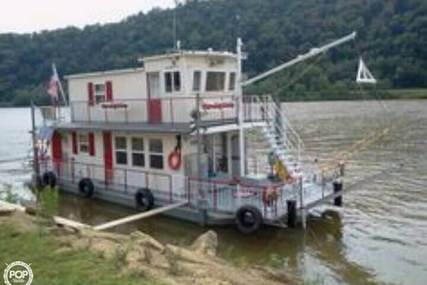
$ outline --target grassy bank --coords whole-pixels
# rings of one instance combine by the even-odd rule
[[[359,91],[351,90],[334,91],[304,92],[285,92],[280,96],[280,100],[290,102],[321,101],[348,101],[371,100],[404,100],[427,99],[427,89],[377,89],[370,87]]]
[[[41,236],[36,232],[23,232],[11,225],[0,224],[0,264],[3,265],[19,260],[30,264],[34,274],[33,285],[64,285],[91,284],[95,285],[140,284],[162,284],[149,279],[141,275],[121,274],[120,269],[111,261],[106,260],[87,250],[82,250],[60,251],[60,245],[54,238],[45,235]]]
[[[164,284],[185,285],[189,284],[198,285],[236,285],[251,284],[280,285],[293,284],[285,273],[261,266],[248,265],[240,267],[235,266],[217,256],[218,238],[216,232],[210,231],[198,237],[189,247],[182,247],[170,244],[163,244],[146,234],[138,231],[125,235],[113,233],[96,231],[90,228],[84,228],[58,227],[45,218],[41,219],[44,212],[36,209],[26,208],[27,212],[37,211],[41,216],[35,217],[22,212],[10,210],[7,205],[2,209],[0,205],[0,273],[5,265],[17,261],[21,261],[31,264],[34,275],[33,285],[115,285],[150,284],[155,285]]]
[[[393,98],[402,99],[427,99],[427,89],[396,89],[392,90],[388,90],[388,92],[391,94]]]

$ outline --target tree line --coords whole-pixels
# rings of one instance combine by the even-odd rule
[[[27,105],[32,98],[38,104],[49,103],[45,88],[51,74],[50,63],[55,62],[61,74],[67,74],[138,66],[138,57],[169,51],[174,45],[173,16],[177,19],[176,31],[184,49],[199,49],[234,50],[236,37],[243,37],[248,58],[243,67],[248,76],[256,74],[308,51],[310,48],[322,45],[356,30],[358,34],[357,40],[284,72],[249,89],[247,93],[269,92],[288,100],[360,99],[363,95],[354,83],[359,55],[364,58],[370,69],[379,80],[378,89],[427,88],[427,0],[269,0],[187,0],[174,9],[157,9],[131,16],[118,23],[86,26],[82,29],[73,27],[27,34],[0,34],[0,105]],[[385,93],[375,90],[365,90],[367,95],[389,96]]]

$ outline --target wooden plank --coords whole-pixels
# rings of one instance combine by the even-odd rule
[[[85,228],[91,228],[91,226],[86,224],[64,218],[63,217],[55,216],[54,219],[55,223],[59,225],[67,226],[78,229]],[[20,205],[9,203],[5,201],[0,200],[0,208],[7,209],[14,209],[21,212],[25,212],[26,208]]]
[[[173,204],[162,207],[146,212],[133,215],[120,219],[116,220],[103,224],[94,227],[95,230],[100,231],[112,228],[117,226],[120,225],[132,222],[138,220],[146,218],[159,214],[178,208],[183,206],[187,204],[188,202],[186,201],[185,201]]]
[[[76,221],[71,220],[61,217],[56,216],[54,219],[56,224],[66,226],[77,229],[82,229],[86,228],[87,229],[91,228],[91,226],[86,224],[81,223]]]
[[[15,204],[10,203],[5,201],[0,200],[0,206],[1,208],[9,210],[9,209],[14,210],[16,210],[24,212],[25,211],[25,207]]]

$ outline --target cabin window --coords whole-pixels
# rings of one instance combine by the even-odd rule
[[[132,165],[138,167],[144,167],[145,165],[144,143],[144,142],[143,138],[132,138]]]
[[[235,72],[231,72],[229,76],[229,90],[231,91],[235,90],[236,84],[236,74]]]
[[[210,92],[211,91],[224,91],[225,87],[225,72],[209,72],[207,73],[206,86],[206,91]]]
[[[88,153],[89,151],[89,143],[88,134],[79,134],[78,139],[79,147],[79,151],[82,153]]]
[[[94,89],[95,100],[96,104],[99,104],[105,102],[106,93],[106,89],[105,84],[95,84],[94,87],[95,91]]]
[[[172,74],[170,72],[166,72],[168,73],[165,73],[165,90],[167,93],[171,93],[172,91]]]
[[[116,164],[121,165],[127,165],[127,142],[126,137],[115,137],[115,148]]]
[[[181,89],[181,81],[180,74],[179,72],[175,72],[173,73],[174,79],[174,91],[179,92]]]
[[[180,72],[176,71],[174,72],[165,72],[165,89],[166,93],[179,92],[181,91],[181,81]]]
[[[162,169],[164,168],[163,147],[163,143],[161,139],[150,139],[149,144],[149,148],[150,156],[149,154],[150,162],[150,167],[156,169]]]
[[[197,92],[201,90],[201,75],[202,75],[201,71],[194,71],[193,74],[193,91]]]

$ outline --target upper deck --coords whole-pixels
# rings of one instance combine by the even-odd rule
[[[201,121],[217,123],[233,122],[237,120],[238,102],[235,92],[236,88],[236,75],[238,71],[238,61],[235,54],[227,52],[201,51],[178,51],[173,53],[143,58],[143,67],[130,69],[72,75],[67,76],[70,100],[71,122],[80,124],[113,123],[137,123],[175,125],[189,124],[192,120],[191,113],[198,108],[202,115]],[[250,117],[250,106],[247,101],[244,108],[246,114],[246,119],[255,119]]]

